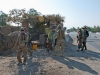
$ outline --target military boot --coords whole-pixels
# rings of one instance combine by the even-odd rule
[[[82,47],[81,51],[83,51],[85,49]]]
[[[84,49],[87,50],[87,48]]]
[[[85,46],[85,50],[87,50],[86,44]]]

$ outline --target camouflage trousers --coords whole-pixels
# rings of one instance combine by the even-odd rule
[[[53,48],[52,45],[52,40],[48,39],[47,46],[47,51],[48,53],[51,49],[51,52]]]
[[[17,59],[19,63],[22,63],[21,55],[22,51],[24,55],[24,59],[23,62],[26,62],[27,58],[27,46],[19,46],[19,49],[17,53]]]
[[[88,37],[84,37],[83,40],[83,50],[85,48],[86,51],[87,49],[86,44],[87,38]]]
[[[32,48],[32,44],[28,44],[30,45],[27,45],[27,49],[28,53],[30,53],[31,56],[32,54],[32,50],[31,52]]]
[[[64,54],[64,39],[57,39],[57,42],[55,48],[55,54],[59,53],[58,52],[58,50],[61,46],[61,52],[63,56]]]
[[[28,48],[27,47],[27,51],[30,55],[31,57],[32,55],[32,51]]]
[[[79,40],[78,41],[78,51],[81,47],[83,50],[83,40],[81,39]]]

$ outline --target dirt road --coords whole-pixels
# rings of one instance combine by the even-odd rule
[[[70,35],[70,37],[68,36],[67,38],[71,38],[67,41],[69,42],[66,42],[65,47],[65,56],[63,57],[60,56],[60,49],[58,54],[57,56],[53,56],[53,51],[50,51],[49,55],[47,57],[46,54],[46,50],[44,48],[40,48],[36,51],[33,51],[33,55],[30,57],[28,56],[27,64],[25,65],[17,66],[17,63],[16,54],[14,54],[8,57],[1,56],[0,59],[0,75],[100,75],[100,51],[94,48],[90,45],[88,43],[87,47],[88,45],[88,50],[84,52],[80,51],[80,52],[75,51],[77,50],[77,45],[76,38]]]

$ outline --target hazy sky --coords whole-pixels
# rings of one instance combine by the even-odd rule
[[[100,27],[100,0],[0,0],[0,10],[4,11],[3,12],[8,14],[10,12],[8,11],[15,8],[17,9],[21,9],[26,8],[26,10],[31,9],[29,8],[33,8],[37,10],[37,11],[42,13],[43,14],[59,14],[63,16],[65,16],[65,21],[64,26],[66,26],[68,28],[75,27],[75,28],[84,26],[85,25],[93,27],[95,25],[99,25]]]

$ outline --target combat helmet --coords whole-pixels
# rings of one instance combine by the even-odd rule
[[[86,25],[84,28],[87,29]]]
[[[83,27],[81,28],[83,29],[87,29],[87,27],[85,26]]]
[[[23,27],[26,32],[27,30],[27,28],[25,27]]]

